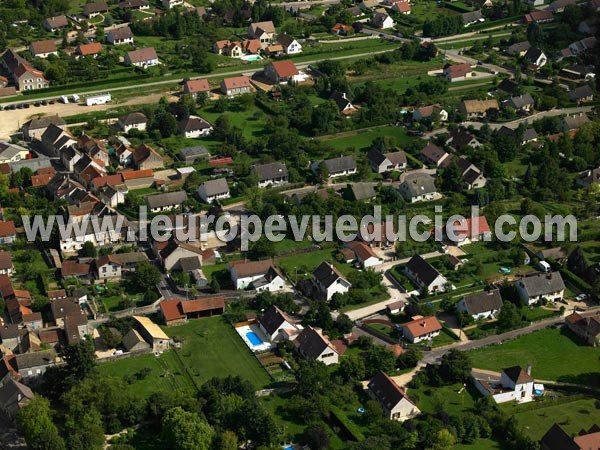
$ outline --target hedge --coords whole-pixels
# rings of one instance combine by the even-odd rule
[[[576,275],[568,269],[562,268],[559,272],[567,281],[579,289],[588,293],[592,291],[591,285],[581,278]]]
[[[330,411],[331,415],[344,429],[348,434],[352,436],[355,441],[361,441],[365,439],[364,435],[357,425],[350,421],[345,413],[341,410],[335,406],[331,406]]]

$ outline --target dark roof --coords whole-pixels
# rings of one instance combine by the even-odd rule
[[[387,158],[383,153],[378,150],[374,148],[371,148],[368,153],[368,158],[373,164],[378,165],[379,165],[384,162]]]
[[[4,341],[4,340],[17,338],[19,335],[19,330],[17,325],[15,324],[5,324],[4,326],[0,327],[0,340]]]
[[[295,341],[295,344],[304,356],[309,359],[316,359],[328,348],[332,349],[336,353],[338,352],[328,339],[316,330],[310,326],[307,326],[298,336]]]
[[[252,171],[258,175],[259,181],[263,181],[288,176],[288,170],[285,164],[278,162],[273,163],[258,165],[253,166]]]
[[[201,269],[202,264],[199,256],[192,256],[188,257],[184,257],[179,260],[180,267],[182,272],[192,272],[190,271]]]
[[[560,273],[558,272],[553,272],[549,274],[540,273],[521,279],[518,283],[524,287],[530,297],[534,297],[560,291],[566,289]]]
[[[129,26],[124,26],[109,31],[108,34],[112,39],[117,41],[129,38],[133,38],[134,36]]]
[[[56,352],[53,350],[47,350],[36,352],[16,355],[14,360],[17,370],[21,370],[34,367],[45,366],[51,364],[55,361],[56,356]]]
[[[368,389],[377,399],[381,405],[390,410],[400,402],[404,398],[405,398],[412,403],[403,390],[397,385],[395,381],[388,376],[385,372],[381,371],[372,378],[368,385]]]
[[[508,101],[509,106],[510,106],[514,108],[522,108],[526,106],[529,106],[534,105],[534,100],[531,94],[527,93],[519,96],[511,97]]]
[[[538,138],[538,134],[534,128],[530,128],[526,129],[523,135],[523,140],[525,141],[529,141],[534,140]]]
[[[295,38],[288,34],[284,33],[277,36],[277,42],[286,47],[289,47],[295,40]]]
[[[569,96],[571,100],[573,100],[577,101],[585,99],[594,95],[593,89],[588,85],[586,84],[587,85],[580,86],[576,88],[569,92]]]
[[[342,157],[334,158],[325,160],[321,163],[326,165],[329,174],[343,171],[352,170],[356,169],[356,162],[352,156],[344,156]]]
[[[0,405],[6,410],[19,406],[14,403],[12,404],[9,402],[18,402],[24,399],[22,398],[34,399],[34,392],[27,386],[10,378],[9,378],[0,385]]]
[[[542,438],[540,442],[545,449],[549,450],[581,450],[580,448],[573,440],[558,424],[554,423],[552,427],[548,431]]]
[[[190,157],[207,157],[211,155],[205,146],[200,145],[200,146],[189,147],[181,149],[180,152],[181,155],[184,159]]]
[[[419,196],[434,193],[438,191],[435,185],[434,179],[431,175],[425,174],[415,174],[415,175],[407,179],[401,184],[407,187],[406,188],[411,197],[415,197]]]
[[[203,183],[206,194],[208,197],[221,194],[228,193],[229,189],[228,184],[226,178],[219,178],[215,179],[209,180]]]
[[[62,15],[60,16],[50,17],[45,19],[45,21],[48,25],[50,28],[55,29],[64,27],[68,26],[68,22],[66,16]]]
[[[487,312],[494,310],[499,310],[503,304],[499,289],[498,290],[487,291],[465,295],[463,299],[467,312],[472,315]]]
[[[50,303],[53,318],[55,319],[63,318],[69,315],[81,315],[81,310],[78,304],[77,304],[68,298],[59,298],[54,300]]]
[[[351,190],[355,200],[360,201],[374,198],[376,195],[375,189],[371,183],[353,183],[351,186]]]
[[[318,280],[320,284],[325,285],[323,286],[328,287],[335,283],[340,278],[345,280],[344,276],[341,274],[335,266],[324,261],[312,272],[313,277]]]
[[[178,124],[178,129],[183,132],[189,131],[204,130],[212,128],[209,122],[204,119],[200,117],[195,116],[191,116],[186,119],[182,120]]]
[[[101,2],[89,3],[83,6],[83,12],[84,14],[97,13],[107,11],[109,10],[108,4],[103,1],[99,1]]]
[[[176,191],[162,194],[158,194],[146,197],[147,205],[152,209],[157,208],[161,208],[166,206],[170,206],[179,205],[183,203],[188,199],[186,191]]]
[[[421,150],[421,155],[428,160],[433,162],[437,164],[441,160],[444,155],[447,155],[447,152],[440,147],[435,144],[431,142],[427,142],[429,143]]]
[[[536,47],[531,47],[527,52],[524,57],[526,60],[532,63],[536,63],[539,58],[543,55],[543,51],[540,49]]]
[[[509,54],[514,55],[522,52],[526,52],[531,46],[531,44],[527,41],[522,41],[524,42],[520,42],[510,45],[507,50]]]
[[[501,369],[507,376],[510,379],[516,384],[520,384],[525,383],[532,382],[535,380],[524,370],[523,370],[521,366],[512,366],[512,367]]]
[[[149,120],[147,118],[143,113],[137,112],[135,112],[119,117],[119,121],[125,125],[131,125],[145,123]]]
[[[287,315],[275,305],[271,305],[265,312],[258,320],[265,330],[271,335],[285,322],[292,324],[295,322],[291,321]]]
[[[500,82],[498,86],[498,89],[510,94],[512,94],[519,86],[519,84],[507,78]]]
[[[437,277],[441,275],[438,271],[419,255],[415,255],[407,262],[406,267],[409,271],[417,276],[424,284],[428,285],[432,283]]]
[[[139,48],[135,50],[127,52],[126,56],[131,63],[142,63],[158,59],[157,53],[153,47],[149,47],[145,48]]]

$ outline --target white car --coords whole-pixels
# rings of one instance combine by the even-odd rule
[[[589,296],[585,293],[581,293],[575,297],[575,300],[578,301],[583,301],[587,299],[588,297]]]

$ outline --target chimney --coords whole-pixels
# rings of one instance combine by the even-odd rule
[[[531,373],[532,367],[531,363],[528,363],[526,370],[527,375],[531,376]]]

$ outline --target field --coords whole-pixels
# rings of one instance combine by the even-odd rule
[[[600,386],[600,368],[598,361],[600,354],[600,348],[584,346],[566,330],[555,328],[548,328],[516,339],[503,344],[475,350],[469,352],[474,367],[498,371],[503,368],[518,365],[525,366],[532,363],[532,375],[537,379],[558,381]]]
[[[410,142],[413,138],[407,136],[405,128],[401,127],[388,126],[386,127],[371,128],[366,130],[361,130],[345,133],[338,136],[323,138],[319,139],[338,150],[342,151],[348,148],[352,147],[358,150],[365,150],[370,146],[375,138],[386,136],[395,139],[398,145],[402,147]]]
[[[470,386],[464,390],[462,384],[449,385],[451,386],[435,387],[436,388],[425,386],[418,389],[409,389],[408,394],[417,404],[422,411],[428,413],[436,413],[436,407],[442,406],[444,411],[450,414],[455,414],[474,408],[476,400],[480,397],[475,388]]]
[[[185,388],[192,389],[213,377],[221,377],[229,375],[238,375],[250,380],[258,390],[269,384],[271,380],[265,371],[231,326],[221,316],[194,320],[183,325],[164,329],[169,336],[176,336],[184,342],[180,350],[170,350],[157,358],[153,355],[143,355],[100,364],[99,369],[102,374],[132,378],[131,388],[144,397],[163,389]],[[136,378],[136,373],[147,366],[153,371],[143,379]]]

